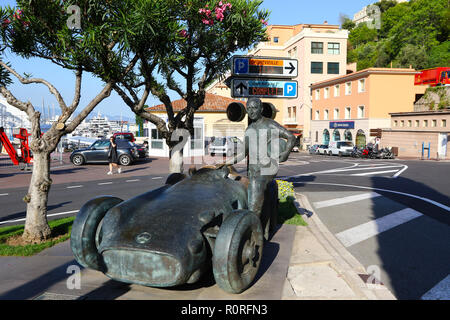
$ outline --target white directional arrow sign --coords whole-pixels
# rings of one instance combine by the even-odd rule
[[[259,57],[237,56],[233,56],[233,63],[232,74],[235,76],[251,76],[260,77],[283,78],[296,78],[298,75],[298,60],[294,59],[273,57]]]

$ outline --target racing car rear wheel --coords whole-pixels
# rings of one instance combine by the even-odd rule
[[[247,210],[236,210],[229,215],[222,224],[219,230],[215,243],[213,253],[213,271],[216,282],[221,289],[230,293],[240,293],[247,289],[254,279],[257,273],[261,261],[263,246],[263,232],[260,220],[255,214]]]
[[[103,260],[98,252],[97,247],[99,242],[101,223],[108,210],[124,200],[115,197],[107,196],[102,196],[93,199],[84,204],[78,213],[72,227],[70,244],[73,253],[76,259],[82,266],[91,268],[97,270],[102,271],[104,267]]]

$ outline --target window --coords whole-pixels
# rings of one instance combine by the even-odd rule
[[[160,134],[157,129],[151,129],[151,148],[154,149],[163,149],[163,139],[161,138]]]
[[[416,120],[415,123],[415,127],[419,127],[420,125],[420,120]]]
[[[358,82],[358,91],[359,93],[364,92],[365,92],[365,79],[360,79]]]
[[[324,98],[327,99],[329,98],[329,88],[328,87],[324,89]]]
[[[339,63],[332,62],[328,62],[328,74],[339,74]]]
[[[194,127],[194,133],[195,134],[191,135],[191,149],[195,149],[199,150],[202,149],[203,145],[203,140],[202,127]]]
[[[291,118],[292,114],[291,116],[291,107],[288,107],[288,118]]]
[[[296,106],[293,106],[292,109],[292,115],[295,120],[296,118]]]
[[[320,120],[320,112],[317,110],[315,113],[315,120]]]
[[[318,131],[316,131],[315,134],[315,142],[318,142]]]
[[[428,120],[424,120],[423,123],[423,127],[428,127]]]
[[[339,119],[339,108],[335,108],[334,111],[334,119],[337,119],[335,120]]]
[[[108,149],[110,144],[110,141],[108,140],[99,140],[101,141],[96,141],[91,147],[91,148],[100,149]]]
[[[336,55],[340,54],[340,43],[328,43],[328,54],[331,54]]]
[[[365,116],[365,110],[364,106],[359,106],[358,109],[358,118],[364,118]]]
[[[398,126],[398,122],[396,119],[394,122],[394,127],[397,127]]]
[[[402,127],[404,127],[404,120],[401,120],[400,125]]]
[[[436,127],[437,125],[437,120],[432,120],[432,127]]]
[[[446,127],[446,121],[444,118],[441,123],[442,128],[443,127]]]
[[[340,85],[335,85],[334,88],[334,96],[337,97],[340,95]]]
[[[350,119],[351,117],[351,107],[346,107],[345,112],[345,119]]]
[[[314,54],[323,54],[323,42],[312,42],[311,47],[311,53]]]
[[[278,43],[279,41],[279,37],[274,37],[274,41],[273,39],[274,43]]]
[[[317,89],[315,92],[315,99],[318,100],[319,100],[320,96],[320,89]]]
[[[316,74],[322,74],[323,72],[323,62],[311,62],[311,73]]]
[[[329,111],[326,109],[324,112],[324,120],[328,120],[329,118]]]
[[[351,82],[347,82],[345,86],[345,94],[347,95],[351,95],[352,85],[352,83]]]
[[[408,120],[408,127],[412,127],[412,120]]]

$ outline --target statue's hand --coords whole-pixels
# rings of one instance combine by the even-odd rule
[[[290,153],[288,152],[284,152],[280,154],[279,160],[280,162],[284,162],[287,161],[288,158]]]

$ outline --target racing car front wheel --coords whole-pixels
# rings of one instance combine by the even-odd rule
[[[108,210],[113,207],[122,202],[123,200],[115,197],[107,196],[102,196],[92,199],[85,204],[84,204],[78,213],[72,227],[70,243],[72,251],[76,259],[82,266],[101,271],[104,267],[101,256],[98,252],[97,247],[99,242],[101,223]]]
[[[214,277],[218,286],[223,290],[230,293],[240,293],[249,287],[256,275],[259,268],[262,256],[263,246],[263,232],[260,220],[255,214],[247,210],[235,210],[222,222],[215,243],[213,253],[213,269]]]

